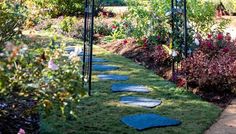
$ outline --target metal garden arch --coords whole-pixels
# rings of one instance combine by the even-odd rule
[[[91,96],[91,92],[92,86],[91,87],[92,69],[93,48],[94,23],[94,17],[95,7],[94,9],[95,1],[93,0],[85,0],[84,24],[84,36],[83,57],[83,62],[82,73],[83,77],[82,78],[83,86],[88,89],[88,95]],[[181,56],[181,58],[185,58],[188,56],[188,52],[187,37],[188,36],[187,29],[187,1],[185,0],[171,0],[171,16],[172,24],[171,22],[172,31],[171,36],[172,40],[172,44],[173,44],[178,40],[179,40],[178,44],[180,49],[179,51]],[[175,59],[173,56],[172,63],[172,73],[173,79],[174,81],[176,70],[175,63]],[[176,18],[181,18],[181,23],[178,23]],[[181,35],[180,31],[183,31],[183,36],[178,36]]]

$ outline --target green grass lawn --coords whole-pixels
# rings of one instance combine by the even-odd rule
[[[221,111],[217,106],[201,100],[200,98],[185,90],[177,87],[173,84],[156,75],[151,71],[146,69],[142,66],[136,64],[130,60],[118,55],[113,54],[95,45],[95,56],[107,59],[111,61],[103,64],[115,65],[120,67],[119,70],[107,72],[107,74],[112,74],[129,75],[130,79],[127,81],[121,81],[125,83],[141,84],[150,88],[151,92],[146,94],[142,93],[111,93],[111,85],[116,81],[99,81],[95,76],[102,73],[94,72],[93,75],[92,96],[83,98],[78,107],[79,111],[78,115],[80,119],[71,121],[64,121],[60,120],[54,116],[52,116],[47,119],[43,119],[41,123],[41,133],[56,134],[136,134],[134,133],[143,134],[201,134],[214,123]],[[139,113],[154,113],[181,120],[182,124],[180,126],[160,128],[154,128],[143,131],[140,132],[121,123],[120,119],[124,116],[132,114],[137,114]],[[119,98],[126,95],[133,95],[163,100],[163,103],[159,106],[152,109],[130,106],[119,103]],[[63,37],[60,40],[73,42],[77,43],[81,43],[75,40]]]

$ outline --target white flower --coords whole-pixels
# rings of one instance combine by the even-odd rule
[[[172,51],[174,50],[171,50],[171,52],[170,50],[168,54],[171,55],[172,55]]]
[[[177,56],[177,53],[174,49],[172,52],[172,56],[175,57]]]
[[[81,47],[75,47],[75,48],[74,52],[78,55],[79,54],[83,52],[81,51],[83,51]]]
[[[73,52],[72,51],[69,55],[69,59],[71,59],[75,57],[77,57],[77,53]]]
[[[51,58],[48,63],[48,68],[52,70],[58,70],[59,69],[58,64],[57,66]]]
[[[187,27],[188,29],[191,28],[190,24],[191,23],[187,22]]]
[[[12,51],[14,48],[15,47],[13,43],[9,41],[8,41],[6,42],[5,43],[5,49],[8,51]]]
[[[14,30],[15,32],[20,30],[19,29],[17,26]]]
[[[171,11],[167,11],[169,12],[166,12],[165,16],[170,16],[172,12]]]
[[[193,53],[192,52],[192,50],[190,49],[186,52],[189,54]]]
[[[39,88],[39,84],[29,83],[31,84],[27,84],[28,87],[35,88]]]
[[[28,50],[28,46],[26,45],[25,45],[19,50],[21,54],[23,54]]]
[[[200,42],[196,37],[194,41],[197,46],[201,45],[200,44]]]

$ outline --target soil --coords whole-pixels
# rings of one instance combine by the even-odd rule
[[[35,109],[36,103],[35,101],[31,100],[23,100],[13,99],[12,97],[11,102],[4,100],[0,99],[0,134],[17,134],[21,128],[22,129],[26,132],[25,133],[35,134],[39,134],[39,114],[37,110]]]
[[[137,44],[134,39],[125,39],[130,43],[125,44],[124,45],[123,40],[118,40],[108,43],[101,42],[96,44],[109,51],[123,56],[132,60],[138,64],[142,65],[149,69],[153,70],[156,74],[166,79],[171,81],[171,74],[172,76],[171,70],[171,66],[169,65],[167,66],[159,65],[155,63],[153,58],[152,57],[153,49],[149,48],[145,48]],[[189,83],[189,87],[188,90],[201,97],[202,99],[215,104],[222,108],[225,108],[232,100],[235,96],[234,94],[230,93],[228,93],[206,92],[201,90],[200,91],[198,86],[193,84]]]

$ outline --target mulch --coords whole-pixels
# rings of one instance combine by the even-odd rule
[[[101,41],[100,40],[97,44],[101,47],[109,51],[123,56],[132,60],[136,63],[142,65],[146,68],[152,70],[158,75],[162,77],[167,80],[171,81],[171,74],[172,76],[171,70],[171,66],[162,65],[158,65],[158,64],[154,62],[152,55],[154,52],[152,48],[146,48],[137,44],[134,39],[127,39],[129,43],[125,44],[124,44],[123,40],[117,40],[109,43],[105,43]],[[202,90],[196,85],[190,83],[189,86],[189,91],[199,96],[204,100],[213,103],[222,108],[225,108],[231,101],[235,96],[234,94],[230,93],[221,93],[210,91],[212,92],[207,92]]]

